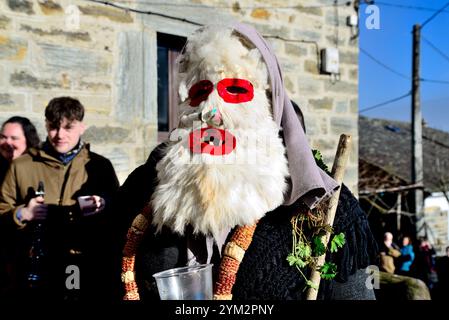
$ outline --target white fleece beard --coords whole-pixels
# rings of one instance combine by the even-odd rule
[[[190,131],[184,133],[182,141],[169,145],[166,155],[161,159],[156,168],[159,182],[151,200],[154,211],[153,224],[160,228],[165,226],[182,235],[186,226],[191,225],[196,233],[217,236],[220,232],[239,225],[252,225],[266,213],[276,208],[283,203],[285,191],[287,187],[286,178],[288,174],[288,169],[284,146],[278,135],[278,130],[273,120],[268,119],[263,123],[257,123],[258,131],[252,130],[248,137],[247,131],[227,129],[236,137],[236,147],[231,154],[223,156],[214,156],[206,154],[192,154],[185,142]]]

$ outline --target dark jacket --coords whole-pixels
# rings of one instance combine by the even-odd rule
[[[8,161],[0,155],[0,187],[2,183],[7,171],[9,167],[9,161]]]
[[[290,219],[298,210],[298,205],[282,206],[267,214],[259,222],[254,235],[253,241],[241,262],[233,292],[234,299],[263,299],[286,300],[303,298],[304,281],[296,269],[289,266],[286,259],[292,248],[292,230]],[[335,222],[335,233],[344,232],[348,243],[329,259],[337,263],[339,272],[335,280],[323,283],[320,298],[325,299],[374,299],[374,293],[366,289],[365,281],[367,277],[362,270],[376,261],[377,246],[369,228],[368,222],[356,199],[347,188],[343,186]],[[155,272],[186,265],[186,242],[184,238],[173,233],[167,229],[156,235],[151,226],[136,258],[136,277],[142,299],[158,299],[157,287],[152,276]],[[152,153],[146,163],[132,172],[119,191],[118,199],[123,200],[114,207],[121,213],[116,216],[122,247],[125,240],[125,234],[133,219],[148,202],[157,184],[156,164],[162,158],[164,145],[160,145]]]
[[[9,281],[8,270],[11,268],[8,264],[8,247],[6,243],[10,240],[11,234],[11,230],[4,224],[0,223],[0,296],[4,293],[6,289],[9,285]],[[10,164],[7,160],[0,155],[0,187],[2,183]]]

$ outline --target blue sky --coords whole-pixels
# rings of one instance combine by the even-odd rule
[[[435,11],[407,9],[385,5],[381,3],[411,7],[431,8],[438,10],[447,4],[449,0],[386,0],[376,4],[379,8],[380,29],[368,29],[364,23],[369,15],[365,13],[366,5],[362,5],[360,9],[360,47],[377,59],[400,74],[411,77],[412,61],[412,33],[413,25],[417,23],[421,24],[433,15]],[[442,56],[422,39],[421,44],[421,77],[426,79],[447,81],[447,84],[421,82],[421,105],[423,117],[429,126],[449,132],[449,6],[424,26],[420,34],[446,55],[447,59]],[[359,109],[361,110],[398,97],[408,93],[411,89],[411,81],[395,74],[379,65],[361,51],[359,57]],[[370,117],[391,119],[411,122],[411,100],[409,96],[401,100],[360,114]]]

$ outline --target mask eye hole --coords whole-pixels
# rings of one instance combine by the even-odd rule
[[[226,88],[227,92],[231,94],[244,94],[248,93],[248,90],[246,88],[237,86],[229,86],[227,87]]]
[[[233,78],[226,78],[217,83],[217,89],[218,93],[223,100],[228,103],[240,103],[247,102],[252,100],[254,96],[254,89],[252,84],[248,80]]]
[[[198,106],[201,102],[207,99],[207,98],[213,90],[213,85],[211,81],[207,80],[201,80],[192,86],[189,91],[188,95],[190,99],[190,106],[194,107]]]

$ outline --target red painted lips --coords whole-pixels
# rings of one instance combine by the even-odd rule
[[[224,130],[212,127],[208,127],[192,131],[189,136],[189,147],[192,153],[200,154],[204,153],[212,155],[226,155],[230,153],[235,149],[236,145],[236,138],[230,133]]]

